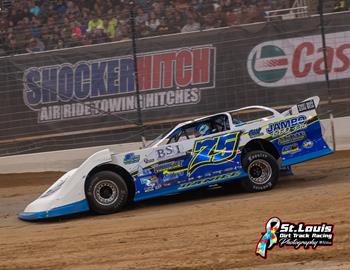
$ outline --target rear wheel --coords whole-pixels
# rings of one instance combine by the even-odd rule
[[[274,157],[268,153],[264,151],[253,151],[247,153],[244,157],[242,163],[243,167],[248,175],[248,179],[242,179],[241,184],[244,189],[249,192],[262,191],[272,189],[277,182],[279,177],[279,167]]]
[[[86,188],[86,196],[88,200],[91,210],[99,214],[108,214],[116,212],[121,210],[128,200],[128,189],[126,184],[123,178],[118,174],[114,172],[110,171],[102,171],[93,175],[87,179]]]

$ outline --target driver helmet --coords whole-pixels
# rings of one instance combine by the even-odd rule
[[[196,137],[208,135],[210,134],[210,128],[208,124],[201,124],[195,127],[195,131]]]

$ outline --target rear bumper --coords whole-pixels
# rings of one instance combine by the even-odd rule
[[[30,221],[31,220],[40,220],[44,219],[51,218],[73,214],[84,212],[86,212],[90,210],[88,203],[86,199],[70,204],[58,207],[52,209],[47,211],[33,212],[22,212],[17,216],[21,219]]]

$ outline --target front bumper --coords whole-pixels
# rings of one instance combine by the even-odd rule
[[[31,220],[38,220],[57,217],[70,215],[73,214],[79,213],[86,212],[90,210],[88,203],[86,199],[66,205],[54,208],[47,211],[33,212],[22,212],[17,216],[21,219],[30,221]]]

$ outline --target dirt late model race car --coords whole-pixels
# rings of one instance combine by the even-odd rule
[[[239,178],[244,189],[251,192],[269,190],[276,184],[279,177],[280,170],[288,166],[333,153],[326,143],[316,111],[319,101],[319,97],[311,97],[281,113],[273,109],[261,106],[252,106],[228,112],[221,113],[182,123],[157,138],[146,148],[126,153],[114,153],[107,149],[96,153],[88,158],[81,166],[66,173],[36,200],[29,204],[18,217],[24,220],[35,220],[62,216],[91,210],[99,214],[106,214],[120,211],[129,201],[139,201],[160,196],[168,195],[191,189],[217,184]]]

